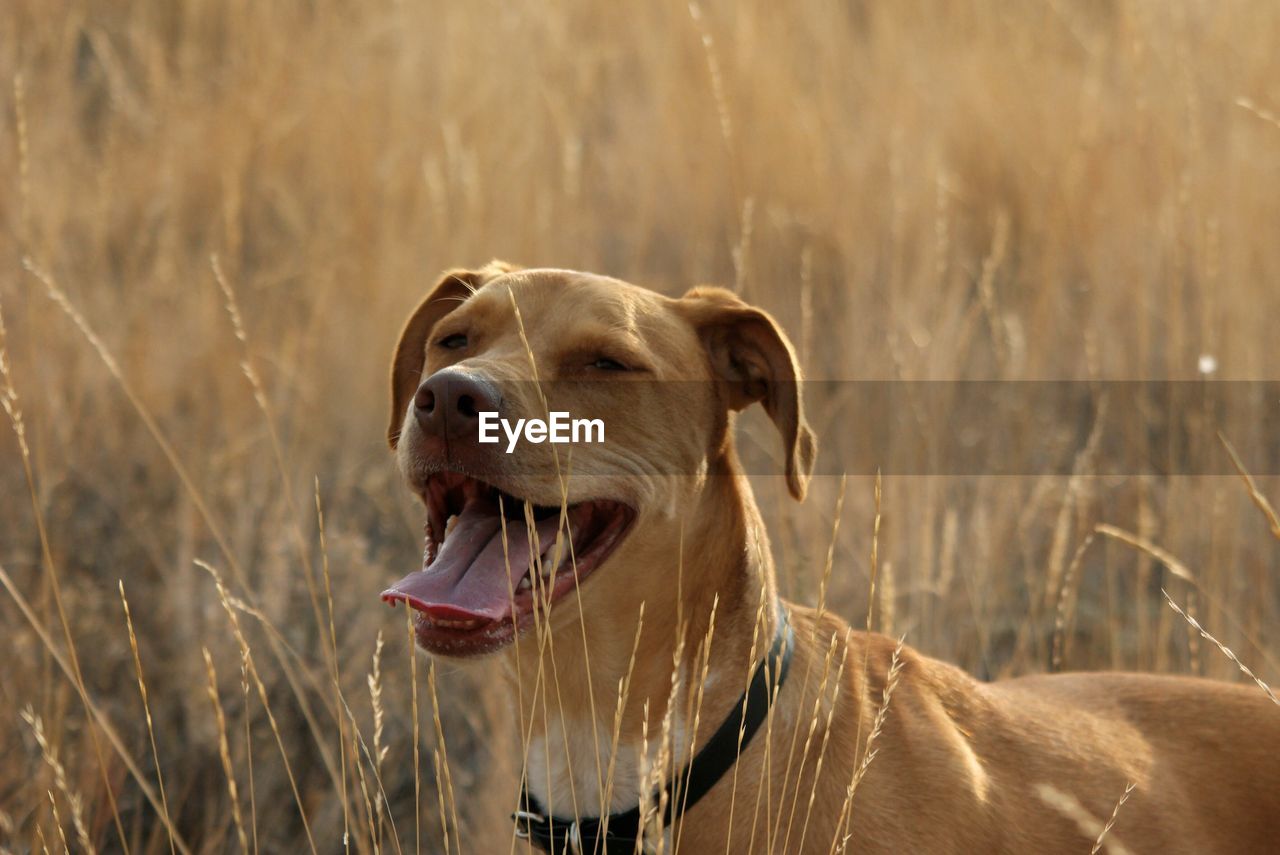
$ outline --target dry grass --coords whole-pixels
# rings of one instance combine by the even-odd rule
[[[400,613],[379,608],[376,592],[418,560],[420,522],[384,451],[385,363],[402,318],[440,268],[491,259],[601,270],[674,293],[698,281],[731,285],[781,318],[814,377],[849,379],[1195,379],[1206,355],[1224,379],[1276,379],[1280,205],[1279,8],[1271,2],[895,3],[434,4],[400,0],[238,3],[11,0],[0,7],[0,398],[12,429],[0,430],[0,610],[5,662],[0,701],[0,847],[16,852],[60,845],[128,852],[297,851],[504,851],[522,763],[513,713],[495,668],[412,670]],[[779,478],[757,479],[786,593],[861,623],[872,611],[917,648],[990,677],[1062,667],[1124,667],[1244,679],[1230,658],[1196,655],[1200,636],[1164,604],[1162,586],[1263,682],[1280,676],[1276,467],[1251,473],[1205,423],[1186,441],[1221,477],[1093,476],[1094,442],[1072,424],[1031,444],[1073,453],[1073,477],[894,477],[818,478],[803,509],[789,506]],[[830,454],[844,431],[928,414],[819,411],[811,417]],[[763,420],[745,419],[740,430],[749,455],[774,446]],[[1165,455],[1158,435],[1097,438]],[[196,564],[226,569],[224,587]],[[1260,444],[1232,429],[1235,449]]]
[[[1119,815],[1121,809],[1130,795],[1137,786],[1132,783],[1127,783],[1124,791],[1114,807],[1111,815],[1099,834],[1091,850],[1090,855],[1096,855],[1102,849],[1106,836],[1113,827]]]

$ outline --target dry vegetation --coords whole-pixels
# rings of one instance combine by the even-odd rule
[[[984,2],[500,3],[10,0],[0,6],[0,284],[9,422],[0,433],[0,654],[0,848],[169,851],[164,815],[190,851],[339,851],[345,826],[356,849],[506,851],[518,769],[509,702],[492,666],[464,670],[408,658],[403,613],[378,606],[377,591],[418,561],[421,518],[398,483],[383,441],[386,361],[400,322],[439,269],[494,258],[603,271],[672,292],[701,281],[729,284],[776,313],[794,334],[812,376],[848,379],[1195,378],[1200,355],[1215,356],[1220,378],[1276,379],[1280,217],[1280,6],[1271,2]],[[1280,495],[1280,480],[1259,474],[1253,496],[1222,462],[1219,477],[1093,477],[1083,446],[1072,477],[885,477],[874,622],[924,651],[991,677],[1064,667],[1154,669],[1247,679],[1166,604],[1160,588],[1266,681],[1280,679],[1280,545],[1253,501]],[[798,510],[770,478],[757,479],[787,591],[815,600],[840,482],[825,476]],[[873,478],[849,477],[828,604],[860,627],[868,611]],[[858,426],[820,411],[812,419],[826,441]],[[1200,453],[1228,457],[1208,430]]]

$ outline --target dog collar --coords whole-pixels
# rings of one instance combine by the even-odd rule
[[[678,798],[667,801],[662,827],[666,828],[708,793],[732,766],[765,720],[773,699],[787,677],[794,645],[794,636],[784,607],[772,647],[763,661],[756,666],[749,686],[713,735],[675,780],[684,783]],[[529,792],[526,782],[522,783],[520,803],[523,808],[512,815],[518,837],[527,840],[543,852],[579,855],[632,855],[639,837],[643,818],[638,806],[628,811],[595,818],[565,819],[546,815],[542,807]]]

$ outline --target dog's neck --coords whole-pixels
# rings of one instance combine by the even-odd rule
[[[752,664],[763,656],[773,638],[778,610],[772,560],[765,531],[748,483],[735,474],[708,478],[696,510],[671,537],[653,539],[669,544],[669,555],[655,555],[652,567],[612,569],[630,573],[640,594],[626,605],[638,614],[589,614],[581,621],[572,594],[558,606],[550,634],[530,632],[507,656],[520,707],[521,745],[527,747],[525,771],[528,791],[554,815],[589,817],[628,809],[685,765],[742,696]],[[619,699],[625,693],[622,717],[618,717]]]

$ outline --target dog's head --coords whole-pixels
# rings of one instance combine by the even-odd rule
[[[417,641],[431,652],[459,656],[485,653],[505,645],[577,587],[585,604],[595,591],[623,592],[631,584],[619,567],[638,567],[660,574],[664,560],[674,568],[676,556],[661,554],[672,526],[695,512],[707,479],[735,474],[730,413],[760,401],[784,437],[788,488],[802,499],[816,449],[804,418],[795,352],[769,315],[719,288],[696,288],[677,300],[607,277],[561,270],[521,270],[496,261],[478,270],[456,270],[446,274],[407,320],[393,358],[389,440],[406,479],[427,509],[424,565],[383,594],[389,602],[404,601],[416,610]],[[513,439],[515,425],[551,421],[556,412],[567,444],[548,442],[538,427]]]

